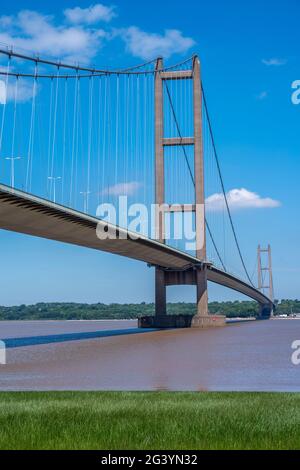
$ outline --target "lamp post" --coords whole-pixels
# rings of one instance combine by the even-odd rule
[[[89,195],[92,193],[89,191],[81,191],[80,194],[83,195],[84,199],[84,213],[87,213],[88,211],[88,203]]]
[[[11,156],[13,157],[5,157],[5,159],[11,161],[11,180],[10,184],[12,188],[14,188],[15,178],[15,161],[21,159],[21,157],[15,157]]]
[[[55,204],[56,200],[56,182],[60,180],[61,180],[61,176],[54,177],[52,176],[48,176],[48,178],[52,183],[53,181],[53,201]]]

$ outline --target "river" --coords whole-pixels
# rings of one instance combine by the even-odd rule
[[[291,358],[293,341],[300,340],[300,320],[273,320],[231,324],[221,328],[213,328],[204,330],[188,329],[157,331],[138,333],[136,321],[30,321],[0,322],[0,338],[8,341],[9,346],[6,351],[6,364],[0,365],[0,390],[170,390],[261,391],[300,391],[300,366],[293,365]],[[67,335],[96,332],[100,337],[85,339]],[[42,338],[44,344],[35,344],[35,338]],[[22,341],[29,338],[29,345],[24,347]],[[118,334],[124,329],[133,334]],[[50,338],[58,338],[53,343]],[[11,339],[20,341],[14,343]]]

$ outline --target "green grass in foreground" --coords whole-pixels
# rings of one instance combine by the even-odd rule
[[[226,393],[136,392],[1,392],[0,397],[0,449],[7,449],[300,449],[300,394],[252,393]]]

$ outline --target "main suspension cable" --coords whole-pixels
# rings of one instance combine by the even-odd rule
[[[246,274],[247,278],[252,286],[254,287],[250,276],[246,267],[244,259],[242,255],[237,236],[235,228],[231,214],[227,197],[224,183],[222,175],[218,156],[216,148],[215,141],[212,129],[211,121],[209,116],[207,102],[203,86],[201,83],[201,88],[202,92],[204,107],[206,115],[209,128],[209,131],[213,148],[213,151],[216,163],[221,184],[223,194],[231,226],[234,238],[239,255],[242,265]]]
[[[0,48],[0,53],[9,57],[9,59],[12,57],[19,59],[33,62],[38,65],[38,63],[55,67],[73,70],[77,72],[81,71],[93,74],[93,76],[97,76],[97,74],[104,75],[134,74],[133,75],[155,74],[155,69],[149,70],[138,70],[150,65],[156,63],[157,59],[154,59],[144,63],[134,66],[128,68],[111,70],[107,69],[100,69],[93,67],[81,66],[77,64],[72,65],[61,61],[55,61],[48,59],[44,59],[37,55],[33,56],[28,54],[15,52],[13,48],[7,45],[6,48]],[[162,69],[161,71],[167,71],[181,66],[192,60],[194,56],[193,56],[177,64]],[[52,78],[48,75],[40,75],[35,78]],[[77,76],[66,76],[62,75],[61,78],[77,78]],[[21,76],[24,74],[11,72],[12,76],[15,74]],[[89,77],[87,74],[85,77]]]

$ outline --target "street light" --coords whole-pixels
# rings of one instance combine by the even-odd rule
[[[20,157],[5,157],[6,160],[10,160],[11,162],[11,187],[14,188],[15,172],[15,167],[14,165],[16,160],[20,160],[22,158]]]
[[[60,180],[61,180],[61,176],[56,177],[50,176],[48,176],[48,179],[53,182],[53,201],[55,204],[56,200],[56,182]]]
[[[92,193],[89,191],[81,191],[80,194],[83,195],[84,199],[84,213],[87,213],[88,211],[88,201],[89,195]]]

